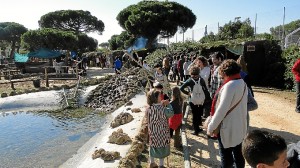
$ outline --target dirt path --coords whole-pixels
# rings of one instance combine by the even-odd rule
[[[265,88],[255,88],[255,99],[257,100],[259,108],[256,110],[250,112],[250,130],[255,129],[261,129],[275,133],[280,135],[285,139],[288,144],[298,142],[300,139],[300,114],[294,111],[295,107],[295,93],[272,90],[273,89],[269,90]],[[190,145],[190,152],[192,164],[192,167],[198,168],[203,167],[218,167],[220,164],[220,159],[218,151],[218,145],[217,141],[207,139],[205,134],[203,133],[198,136],[194,136],[190,134],[192,129],[191,124],[193,123],[189,122],[190,127],[188,136],[188,141]]]

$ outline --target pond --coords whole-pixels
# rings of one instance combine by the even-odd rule
[[[58,117],[49,113],[19,112],[5,113],[7,112],[0,112],[0,167],[11,168],[11,167],[18,168],[31,167],[29,168],[38,167],[57,167],[73,156],[81,146],[85,144],[90,138],[100,131],[101,127],[105,121],[104,117],[99,115],[93,114],[77,119],[71,118]]]

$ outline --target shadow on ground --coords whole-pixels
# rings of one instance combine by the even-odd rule
[[[257,130],[262,130],[274,133],[275,134],[279,135],[284,138],[287,144],[294,143],[296,143],[295,140],[300,140],[300,136],[289,132],[283,131],[273,130],[266,128],[259,128],[250,126],[249,130],[251,131],[252,130],[259,129]]]

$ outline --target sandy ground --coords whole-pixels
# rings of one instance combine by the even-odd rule
[[[100,78],[105,76],[106,75],[111,75],[115,74],[115,72],[113,68],[105,68],[103,69],[95,67],[89,67],[87,70],[87,76],[85,77],[90,78]]]
[[[42,92],[38,92],[13,96],[10,96],[5,98],[1,98],[0,101],[0,112],[5,112],[16,111],[21,109],[23,111],[36,110],[47,109],[51,110],[60,108],[59,107],[59,102],[61,99],[60,92],[62,91],[46,91]]]
[[[146,96],[142,93],[135,96],[131,101],[133,102],[133,106],[123,106],[118,109],[109,116],[107,121],[105,125],[101,129],[102,131],[96,135],[89,141],[80,149],[79,148],[78,153],[61,166],[59,167],[66,168],[100,168],[98,167],[105,168],[114,168],[118,166],[119,160],[108,162],[104,162],[102,159],[98,158],[94,160],[92,159],[92,155],[96,149],[104,148],[107,151],[116,151],[120,152],[121,157],[125,156],[131,145],[130,143],[124,145],[120,145],[107,143],[109,135],[110,136],[114,130],[115,131],[120,128],[123,129],[123,132],[126,133],[133,139],[138,133],[144,114],[146,102]],[[111,123],[112,119],[122,112],[127,112],[134,116],[134,120],[129,123],[120,126],[115,128],[110,128],[109,124]],[[129,107],[132,108],[139,108],[143,111],[139,113],[132,113],[129,109],[129,111],[125,110]]]
[[[287,143],[297,143],[300,139],[300,127],[299,123],[300,119],[300,114],[294,111],[295,107],[295,100],[285,96],[284,92],[277,92],[269,91],[265,89],[255,89],[255,99],[257,100],[259,108],[256,110],[250,112],[250,130],[257,129],[261,129],[272,132],[281,136],[285,139]],[[190,119],[189,126],[190,124],[190,129],[188,129],[188,140],[190,147],[190,152],[192,164],[192,167],[198,168],[205,167],[218,167],[220,164],[220,159],[218,149],[218,144],[216,140],[207,139],[205,134],[203,133],[196,136],[191,135],[192,124]],[[290,96],[295,94],[289,93]],[[246,167],[250,167],[248,164]]]

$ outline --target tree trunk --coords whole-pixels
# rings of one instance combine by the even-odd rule
[[[20,46],[15,47],[17,48],[17,53],[21,53],[19,52],[20,50]]]
[[[11,47],[10,58],[10,62],[13,62],[15,50],[15,47],[16,41],[12,41]]]

